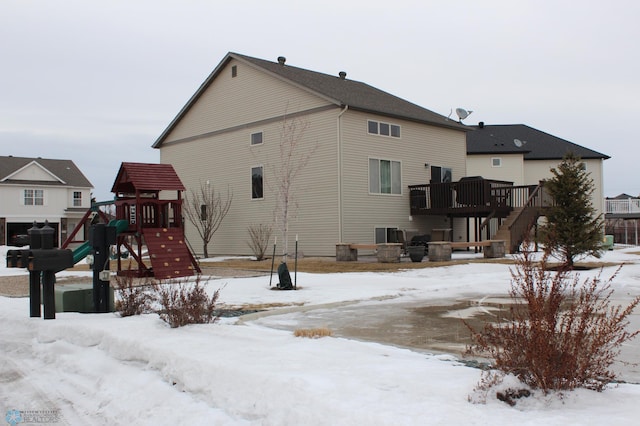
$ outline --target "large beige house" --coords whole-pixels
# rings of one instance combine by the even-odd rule
[[[74,228],[91,205],[91,189],[94,187],[71,160],[0,156],[0,222],[0,245],[11,244],[16,235],[26,235],[28,230],[36,221],[40,226],[46,221],[56,230],[55,239],[56,245],[60,244]]]
[[[294,199],[290,223],[290,247],[297,234],[304,255],[334,256],[337,242],[372,243],[387,242],[395,229],[426,233],[435,228],[449,228],[451,219],[444,216],[410,216],[408,185],[456,180],[466,175],[466,126],[361,82],[349,79],[343,71],[332,76],[289,65],[283,56],[272,62],[229,52],[152,146],[160,150],[161,163],[172,164],[186,188],[196,189],[203,185],[212,185],[224,195],[229,190],[233,196],[230,210],[208,249],[211,254],[250,254],[247,228],[253,224],[273,224],[278,190],[275,183],[284,170],[280,147],[282,140],[294,134],[298,144],[293,156],[294,162],[309,159],[293,182]],[[187,237],[198,252],[199,238],[194,228],[186,224]],[[286,129],[292,125],[296,126],[296,133]]]

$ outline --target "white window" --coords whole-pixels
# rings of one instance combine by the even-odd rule
[[[73,206],[76,207],[81,207],[82,205],[82,193],[79,191],[74,191],[73,194]]]
[[[41,206],[44,205],[44,191],[37,189],[24,189],[24,205],[37,205]]]
[[[368,120],[367,125],[367,130],[369,134],[372,134],[396,138],[400,138],[400,126],[398,125],[387,123],[370,120]]]
[[[258,145],[263,143],[263,133],[261,132],[251,133],[251,145]]]
[[[492,157],[491,159],[491,163],[492,167],[501,167],[502,165],[502,159],[499,157]]]
[[[369,192],[373,194],[395,194],[399,195],[402,193],[401,172],[401,163],[398,161],[385,160],[379,159],[369,159]]]

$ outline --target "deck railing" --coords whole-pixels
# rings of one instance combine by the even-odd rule
[[[626,199],[605,199],[605,214],[640,214],[640,198],[630,198]]]
[[[410,194],[410,209],[412,215],[446,215],[485,214],[496,212],[506,214],[515,208],[524,207],[529,200],[530,196],[535,189],[537,185],[515,186],[511,182],[483,179],[475,179],[469,178],[454,182],[441,183],[409,186]]]

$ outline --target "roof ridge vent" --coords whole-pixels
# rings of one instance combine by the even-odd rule
[[[287,58],[283,56],[279,56],[277,59],[278,63],[283,66],[284,64],[285,66],[286,59]]]
[[[340,79],[345,80],[346,78],[347,73],[344,71],[340,71],[339,74]]]

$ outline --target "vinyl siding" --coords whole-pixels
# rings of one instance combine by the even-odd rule
[[[308,123],[303,143],[311,154],[308,164],[296,181],[297,207],[296,216],[290,219],[289,252],[293,250],[295,235],[299,234],[300,250],[308,255],[334,256],[336,242],[373,242],[375,227],[395,227],[417,233],[430,233],[432,228],[450,227],[445,218],[410,218],[407,185],[428,183],[429,175],[423,163],[452,167],[454,180],[465,175],[465,133],[400,120],[390,121],[401,126],[401,139],[368,135],[366,128],[367,119],[391,120],[357,112],[348,112],[341,117],[342,139],[342,239],[339,232],[338,149],[337,144],[338,108],[299,118],[300,123]],[[250,127],[184,143],[164,146],[161,150],[161,163],[171,163],[187,188],[197,188],[208,181],[224,194],[228,187],[233,194],[232,207],[209,247],[209,254],[251,254],[247,241],[247,228],[250,224],[273,223],[276,204],[273,182],[279,163],[279,144],[281,121],[257,128]],[[396,160],[402,163],[402,195],[369,194],[369,158]],[[264,200],[251,200],[250,168],[259,165],[264,167]],[[198,254],[202,253],[201,241],[192,224],[186,223],[187,237]],[[264,144],[255,146],[249,145],[250,134],[256,131],[263,131]],[[282,251],[282,241],[279,235],[278,252]],[[274,230],[274,237],[280,233]]]
[[[4,201],[0,216],[7,218],[7,222],[16,222],[29,223],[35,221],[41,222],[45,220],[52,222],[59,222],[59,218],[64,217],[78,217],[84,213],[70,212],[65,212],[66,209],[73,207],[72,195],[74,190],[83,192],[83,204],[80,208],[89,208],[90,196],[90,190],[82,188],[75,189],[66,187],[52,187],[44,185],[40,186],[36,185],[1,185],[0,190],[1,197]],[[44,205],[24,205],[24,189],[44,190]]]
[[[245,125],[299,111],[303,111],[327,105],[327,101],[286,83],[275,77],[257,70],[246,64],[232,60],[220,73],[203,93],[197,101],[169,134],[163,144],[168,144],[172,141]],[[231,76],[231,66],[237,66],[238,73],[236,77]]]
[[[594,191],[592,195],[592,202],[595,209],[600,213],[604,214],[603,169],[603,159],[588,159],[583,161],[586,166],[586,170],[590,175],[593,180],[594,186]],[[559,164],[560,160],[530,160],[525,162],[525,178],[527,183],[535,184],[544,179],[552,178],[551,168],[555,168]]]
[[[417,220],[410,219],[408,185],[429,183],[430,174],[423,164],[428,163],[434,165],[452,168],[454,181],[465,175],[466,138],[464,132],[457,131],[406,121],[357,112],[349,112],[344,116],[343,145],[343,242],[374,243],[374,228],[380,226],[414,230],[420,233],[430,233],[431,227],[444,227],[438,224],[439,220],[434,218]],[[400,161],[402,169],[402,195],[369,194],[369,158]],[[367,134],[367,120],[375,120],[401,125],[401,139]]]
[[[248,243],[248,226],[252,224],[273,224],[276,205],[275,177],[280,167],[279,146],[284,115],[307,127],[302,140],[303,151],[310,155],[308,163],[295,180],[294,214],[290,217],[289,253],[293,253],[296,233],[299,237],[299,250],[308,256],[335,256],[335,243],[340,242],[373,242],[375,226],[409,229],[417,233],[430,233],[431,228],[447,227],[442,218],[410,218],[407,185],[429,183],[429,174],[423,163],[453,168],[453,180],[465,175],[466,140],[463,132],[348,110],[344,111],[326,100],[237,61],[231,61],[219,74],[167,137],[160,148],[161,163],[172,164],[188,191],[208,182],[224,195],[229,190],[233,195],[231,208],[208,248],[210,255],[252,255]],[[396,160],[402,162],[402,195],[369,194],[369,158]],[[367,133],[367,119],[401,125],[401,138],[374,136]],[[264,199],[251,200],[251,167],[264,166]],[[198,255],[203,253],[202,243],[194,226],[187,221],[185,234]],[[263,131],[263,144],[250,146],[250,134]],[[278,255],[283,251],[282,236],[275,226],[272,238],[278,237]],[[231,65],[238,65],[238,77],[231,78]]]
[[[280,169],[279,145],[282,122],[275,122],[255,128],[250,127],[182,144],[169,145],[161,149],[161,162],[172,164],[186,188],[197,188],[208,180],[221,194],[226,194],[227,188],[234,195],[230,210],[209,246],[209,254],[250,254],[247,229],[250,224],[273,224],[276,205],[276,191],[275,178]],[[337,240],[337,198],[336,194],[337,178],[335,141],[337,108],[332,111],[327,111],[296,119],[300,126],[307,124],[300,147],[309,158],[306,166],[294,180],[295,204],[290,220],[289,243],[292,252],[296,233],[299,235],[301,251],[325,255],[335,254],[335,244]],[[264,166],[264,199],[255,200],[251,198],[251,167]],[[201,241],[193,225],[187,222],[186,227],[187,237],[197,253],[202,254]],[[257,131],[263,131],[264,144],[250,146],[250,134]],[[278,250],[283,248],[281,235]],[[280,234],[274,227],[274,237]]]
[[[524,175],[523,154],[496,154],[494,155],[469,155],[466,162],[467,166],[467,176],[481,176],[487,179],[493,179],[513,182],[514,185],[525,185]],[[501,167],[492,167],[492,158],[501,158],[502,163]]]
[[[36,181],[53,182],[60,182],[58,178],[55,177],[50,173],[38,165],[32,164],[27,167],[11,176],[12,180]]]

